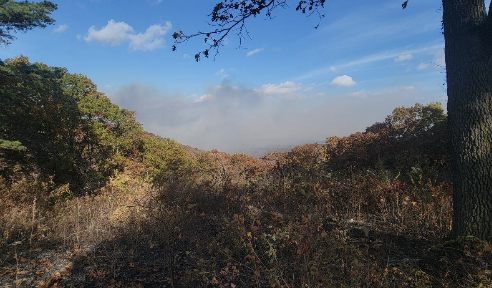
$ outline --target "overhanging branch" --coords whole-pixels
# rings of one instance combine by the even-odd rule
[[[208,16],[212,19],[209,25],[216,28],[206,32],[199,31],[192,34],[187,34],[179,29],[173,33],[174,43],[172,47],[173,52],[177,50],[177,45],[196,37],[203,37],[205,43],[208,47],[206,49],[195,54],[195,59],[198,63],[202,55],[208,58],[211,51],[215,51],[214,58],[219,52],[219,48],[223,46],[227,36],[234,30],[240,41],[239,47],[241,47],[243,39],[249,36],[246,27],[246,21],[248,18],[255,17],[263,11],[268,19],[273,19],[272,12],[279,7],[287,8],[287,0],[224,0],[216,4],[212,12]],[[304,14],[312,15],[313,13],[317,13],[321,19],[325,16],[319,12],[319,8],[323,8],[326,0],[299,0],[296,10]]]

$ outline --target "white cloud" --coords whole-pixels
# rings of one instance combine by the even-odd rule
[[[408,61],[413,59],[413,55],[409,53],[405,54],[400,55],[394,59],[394,62],[399,62]]]
[[[246,56],[249,57],[260,52],[264,50],[263,48],[258,48],[253,50],[252,50],[248,52],[247,52]]]
[[[184,55],[183,53],[183,58],[185,59],[189,59],[190,57],[190,55],[185,53]]]
[[[163,37],[170,29],[171,31],[172,26],[170,22],[166,22],[165,26],[158,24],[153,25],[148,28],[145,33],[139,33],[135,35],[128,35],[130,41],[129,46],[133,51],[141,50],[142,51],[152,51],[158,48],[164,47],[165,43]]]
[[[424,70],[428,68],[428,64],[422,63],[420,63],[417,67],[418,70]]]
[[[230,83],[225,80],[220,86],[210,87],[198,95],[202,96],[166,92],[151,86],[136,83],[111,91],[110,98],[119,106],[136,112],[137,120],[143,124],[145,130],[160,136],[172,138],[183,144],[207,150],[216,149],[227,152],[246,152],[248,148],[265,147],[272,145],[295,145],[320,141],[331,136],[342,136],[358,131],[364,131],[367,126],[377,121],[382,121],[395,107],[415,105],[415,97],[425,97],[430,100],[436,99],[415,90],[402,90],[402,86],[379,90],[366,90],[367,97],[360,97],[363,93],[359,91],[359,97],[350,97],[349,93],[337,95],[346,97],[315,97],[316,105],[303,98],[265,97],[250,88]],[[202,102],[195,102],[201,98]]]
[[[272,95],[275,94],[290,94],[298,91],[302,89],[302,85],[300,83],[296,83],[288,81],[282,83],[277,85],[275,84],[268,84],[264,85],[257,89],[254,89],[255,94],[256,93]]]
[[[193,101],[193,103],[209,102],[213,100],[213,98],[214,98],[212,94],[207,93],[207,94],[204,95]]]
[[[321,97],[325,96],[327,95],[323,92],[318,92],[320,93],[316,93],[316,96]]]
[[[414,86],[410,85],[412,86],[407,86],[403,89],[408,90],[414,90],[415,88],[415,86]]]
[[[105,27],[99,30],[96,29],[95,26],[91,26],[88,31],[88,35],[84,37],[85,42],[98,41],[113,46],[117,46],[128,40],[128,35],[133,32],[133,28],[125,22],[115,22],[112,18]]]
[[[357,84],[350,76],[346,75],[341,75],[343,76],[338,76],[333,79],[330,85],[337,86],[345,87],[349,87],[353,86]]]
[[[53,30],[53,32],[57,33],[61,33],[67,30],[70,27],[66,24],[62,24],[60,25]]]
[[[336,67],[335,66],[331,66],[330,69],[332,72],[336,71]]]
[[[220,76],[221,76],[222,79],[226,78],[230,75],[228,74],[227,74],[225,69],[223,68],[220,69],[220,70],[215,73],[215,75]]]
[[[107,45],[116,46],[128,42],[129,48],[135,51],[139,50],[144,51],[150,51],[164,47],[165,41],[163,37],[172,27],[171,22],[166,22],[165,26],[158,24],[152,25],[147,28],[145,32],[136,34],[131,26],[124,22],[115,22],[112,18],[105,27],[98,30],[93,26],[89,27],[88,34],[83,38],[86,42],[97,41]]]

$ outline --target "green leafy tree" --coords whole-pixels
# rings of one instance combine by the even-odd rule
[[[16,141],[11,141],[0,139],[0,147],[1,149],[5,149],[17,151],[23,151],[27,148],[20,143],[22,142]]]
[[[102,185],[115,171],[122,170],[131,158],[138,158],[143,148],[143,129],[135,119],[134,112],[123,109],[114,104],[103,94],[97,91],[96,85],[89,79],[82,75],[68,73],[65,68],[51,67],[41,63],[30,63],[26,57],[19,57],[0,64],[0,73],[5,76],[0,78],[0,140],[0,153],[9,158],[10,162],[23,160],[40,169],[44,175],[51,175],[56,185],[69,184],[73,192],[82,193],[90,193]]]
[[[83,75],[77,74],[67,74],[64,79],[64,85],[66,92],[77,100],[81,120],[89,122],[92,136],[88,137],[93,141],[97,139],[97,143],[101,144],[104,149],[99,155],[106,158],[107,165],[106,169],[122,169],[125,163],[127,158],[136,157],[139,152],[143,149],[143,130],[140,123],[135,120],[135,112],[120,108],[109,100],[109,98],[102,93],[97,91],[97,86],[90,79]]]
[[[50,14],[57,9],[57,5],[49,1],[35,2],[24,1],[18,2],[11,0],[0,0],[0,44],[10,44],[10,41],[14,39],[13,33],[21,32],[25,32],[34,28],[39,27],[43,28],[54,23],[54,19],[50,17]]]
[[[397,107],[392,114],[387,116],[384,122],[371,125],[364,133],[358,132],[346,137],[331,137],[327,139],[325,147],[325,167],[329,172],[362,173],[368,170],[389,176],[395,177],[399,175],[408,180],[411,172],[418,171],[418,176],[427,180],[443,182],[451,180],[449,168],[449,141],[446,131],[447,117],[440,103],[431,103],[427,105],[417,104],[411,107]]]
[[[448,101],[448,128],[451,145],[453,176],[454,213],[453,229],[455,236],[474,235],[484,239],[492,237],[492,164],[492,91],[492,3],[487,11],[484,0],[443,0],[442,4]],[[288,0],[225,0],[217,3],[210,14],[211,23],[215,28],[210,31],[187,34],[180,30],[174,33],[175,45],[171,48],[176,51],[176,44],[182,43],[193,37],[204,37],[208,48],[196,54],[194,59],[199,60],[201,56],[209,57],[211,50],[217,52],[230,32],[235,31],[242,40],[247,33],[245,25],[247,19],[254,18],[262,13],[267,17],[271,17],[275,9],[286,6]],[[325,4],[325,0],[295,0],[296,10],[309,14],[315,13],[322,17],[320,10]],[[410,1],[406,0],[401,6],[405,9]]]
[[[144,139],[144,164],[147,166],[149,175],[156,186],[162,186],[166,184],[170,184],[189,175],[191,163],[184,149],[176,141],[169,139],[165,139],[149,134]]]
[[[73,132],[77,129],[79,123],[77,103],[74,99],[66,96],[63,89],[62,81],[63,75],[67,73],[65,69],[49,67],[39,63],[31,64],[26,57],[20,57],[7,61],[0,69],[4,77],[0,77],[0,120],[0,138],[12,142],[17,141],[26,147],[27,157],[47,174],[56,176],[59,182],[69,182],[67,178],[76,170],[78,158],[75,148],[76,137]]]

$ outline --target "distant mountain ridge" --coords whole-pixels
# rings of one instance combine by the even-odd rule
[[[324,141],[312,141],[310,142],[306,142],[302,144],[277,145],[273,145],[261,147],[254,147],[243,149],[242,149],[241,153],[243,153],[255,158],[260,158],[265,155],[272,152],[287,152],[298,146],[303,146],[301,145],[316,143],[320,144],[324,144]]]

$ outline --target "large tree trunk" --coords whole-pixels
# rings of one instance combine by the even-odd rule
[[[448,125],[451,142],[454,185],[454,206],[453,229],[455,236],[473,235],[483,239],[487,239],[492,236],[492,44],[492,35],[490,27],[492,22],[486,12],[484,0],[443,0],[443,16],[448,102]]]

